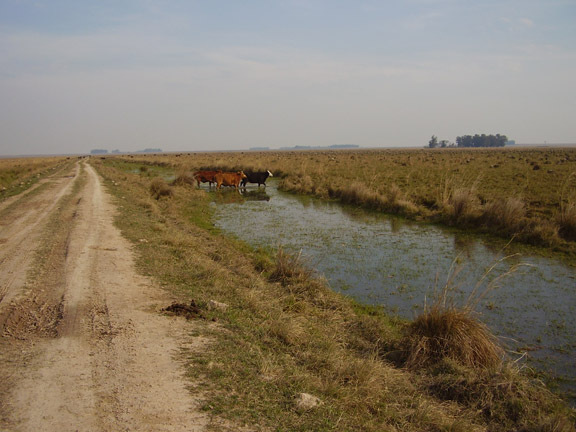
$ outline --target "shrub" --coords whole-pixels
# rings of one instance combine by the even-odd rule
[[[362,205],[371,208],[376,209],[380,208],[384,200],[381,195],[377,192],[368,188],[364,183],[354,181],[349,185],[344,187],[338,191],[338,196],[343,203],[358,205]]]
[[[409,327],[407,338],[407,354],[406,367],[411,368],[418,368],[432,365],[441,360],[447,358],[465,366],[475,368],[492,368],[501,364],[504,352],[497,342],[496,338],[485,325],[474,316],[472,310],[465,308],[460,309],[450,306],[443,306],[438,302],[429,309],[423,312]]]
[[[152,180],[150,186],[150,193],[154,198],[158,200],[162,197],[170,197],[174,194],[172,190],[165,181],[163,178],[157,177]]]
[[[292,175],[283,179],[282,180],[279,185],[280,188],[287,191],[306,194],[312,194],[316,191],[316,186],[314,181],[311,176],[307,175],[297,176]]]
[[[454,189],[449,199],[447,209],[449,218],[454,222],[462,222],[472,218],[478,206],[478,198],[473,188],[458,188]]]
[[[302,282],[311,279],[313,273],[312,269],[304,264],[301,251],[295,255],[285,252],[281,246],[276,255],[276,260],[275,267],[268,279],[273,282],[279,282],[285,285],[293,281],[297,281]]]
[[[490,202],[484,207],[483,214],[484,222],[490,225],[498,227],[508,232],[513,233],[521,231],[526,214],[526,212],[524,203],[520,198],[510,197],[505,199],[498,199]]]
[[[196,180],[192,174],[188,172],[185,172],[180,174],[173,180],[172,185],[177,185],[181,186],[188,185],[195,185],[197,184]]]
[[[399,200],[401,200],[402,196],[402,192],[400,188],[395,184],[391,184],[386,193],[387,202],[389,206],[394,206],[398,205]]]
[[[562,207],[557,219],[559,226],[559,232],[562,237],[568,240],[576,241],[576,203],[572,202]]]

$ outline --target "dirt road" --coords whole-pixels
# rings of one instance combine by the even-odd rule
[[[114,208],[95,171],[88,163],[78,161],[69,171],[54,174],[34,190],[0,205],[0,431],[202,431],[208,423],[206,416],[198,411],[199,403],[188,390],[177,355],[191,324],[179,318],[163,316],[157,310],[171,302],[166,294],[149,280],[136,273],[130,246],[113,224]]]

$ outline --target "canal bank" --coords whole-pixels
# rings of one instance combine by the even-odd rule
[[[317,271],[326,278],[333,289],[362,303],[381,306],[388,312],[407,319],[413,319],[438,291],[449,283],[451,297],[456,304],[464,304],[474,289],[478,293],[489,292],[475,307],[482,319],[509,349],[511,356],[553,376],[562,390],[568,392],[573,402],[576,391],[576,335],[576,270],[553,260],[536,256],[516,255],[512,246],[502,251],[502,244],[491,244],[482,239],[445,230],[436,226],[415,223],[312,198],[292,195],[277,190],[273,181],[266,189],[248,188],[240,197],[235,193],[217,192],[216,223],[218,227],[256,247],[282,248],[295,253],[300,252]]]

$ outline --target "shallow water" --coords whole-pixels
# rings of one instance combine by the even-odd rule
[[[326,278],[333,289],[364,303],[380,305],[390,312],[405,318],[413,318],[434,295],[434,291],[442,289],[450,279],[450,297],[459,305],[463,304],[475,288],[478,293],[488,292],[476,308],[482,319],[507,345],[510,350],[523,353],[529,364],[556,377],[561,390],[567,392],[572,401],[576,401],[576,269],[550,259],[524,255],[504,258],[514,253],[509,247],[503,252],[503,244],[495,245],[474,237],[460,234],[427,224],[420,224],[315,199],[280,192],[270,180],[266,192],[250,187],[241,199],[236,192],[216,192],[216,226],[255,246],[274,247],[282,246],[285,250],[302,253],[313,267]],[[511,354],[518,359],[522,354]]]

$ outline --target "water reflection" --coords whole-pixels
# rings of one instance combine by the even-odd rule
[[[219,190],[213,189],[208,187],[208,190],[213,193],[214,201],[220,204],[244,203],[246,201],[270,201],[270,196],[266,193],[265,189],[253,190],[248,190],[244,188],[236,189],[230,187],[222,188]]]
[[[242,189],[241,191],[243,198],[247,200],[258,201],[269,201],[271,197],[267,194],[265,189],[261,189],[253,190]]]
[[[459,254],[469,258],[472,256],[474,247],[475,241],[471,236],[455,233],[454,236],[454,250],[458,252]]]
[[[405,221],[400,218],[394,217],[393,217],[389,219],[390,226],[391,228],[391,232],[395,234],[400,232],[405,225]]]
[[[275,247],[281,245],[287,250],[295,252],[302,251],[326,277],[332,288],[365,303],[378,304],[402,317],[414,318],[435,290],[441,289],[449,280],[452,287],[451,295],[457,304],[463,304],[475,288],[479,292],[489,289],[491,293],[477,305],[484,321],[498,334],[506,339],[511,349],[528,351],[531,361],[545,364],[546,369],[568,378],[566,389],[576,390],[575,352],[576,342],[576,271],[558,262],[531,256],[502,258],[515,252],[509,247],[503,252],[504,242],[486,243],[473,236],[447,231],[435,226],[420,224],[336,204],[282,193],[269,185],[262,196],[259,191],[248,191],[242,195],[235,192],[235,199],[225,200],[215,191],[216,202],[229,205],[217,205],[217,226],[256,246]],[[513,269],[513,273],[502,277],[513,266],[520,263],[530,264]],[[247,192],[255,192],[253,200],[247,200]]]

